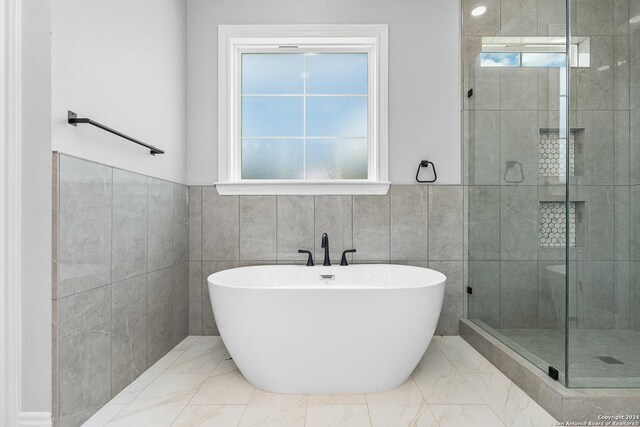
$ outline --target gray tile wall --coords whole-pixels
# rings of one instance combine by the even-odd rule
[[[352,258],[353,262],[383,262],[402,263],[434,268],[443,271],[448,277],[444,306],[436,334],[458,334],[458,319],[463,316],[463,186],[392,186],[385,196],[219,196],[214,186],[190,187],[189,208],[189,334],[206,335],[218,334],[210,303],[206,278],[214,272],[233,267],[252,264],[305,262],[307,258],[297,253],[298,248],[314,251],[316,262],[322,262],[323,251],[320,247],[320,237],[324,231],[329,234],[332,262],[339,262],[343,249],[357,248]]]
[[[539,247],[539,201],[563,201],[564,187],[561,182],[538,176],[538,131],[559,128],[560,90],[560,70],[552,68],[499,68],[480,67],[479,58],[482,36],[563,36],[565,32],[564,2],[552,0],[463,0],[463,90],[465,161],[464,188],[468,215],[467,220],[468,280],[474,291],[469,314],[497,328],[555,328],[563,326],[565,289],[563,269],[564,249]],[[577,175],[571,178],[571,199],[583,203],[578,228],[580,242],[571,251],[570,315],[573,326],[581,328],[621,328],[640,327],[640,280],[631,273],[640,259],[640,170],[640,24],[629,24],[629,18],[640,14],[640,0],[572,0],[572,35],[591,37],[591,62],[589,68],[572,68],[570,87],[570,126],[579,133],[576,160]],[[482,4],[488,8],[484,16],[471,17],[469,11]],[[474,92],[470,99],[465,95],[472,87]],[[513,161],[518,161],[521,167],[508,166]]]
[[[78,426],[186,336],[189,328],[189,217],[198,217],[189,211],[189,192],[187,187],[60,154],[54,154],[55,172],[54,240],[53,260],[56,273],[53,281],[54,333],[54,348],[58,350],[54,360],[54,418],[58,426]]]
[[[628,316],[618,315],[615,320],[622,323],[628,320],[632,328],[640,330],[640,278],[640,237],[640,22],[629,25],[629,50],[630,54],[629,67],[629,82],[630,86],[629,99],[629,116],[621,119],[628,120],[629,128],[628,134],[630,149],[630,173],[631,177],[630,198],[630,259],[628,289],[629,295],[628,304]],[[640,0],[630,0],[629,9],[629,18],[640,16]],[[623,299],[616,296],[617,306],[622,308],[618,312],[623,314],[625,305]],[[624,281],[620,287],[626,290]]]

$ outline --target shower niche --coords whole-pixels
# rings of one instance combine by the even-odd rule
[[[565,140],[558,129],[540,128],[538,135],[538,173],[540,185],[544,185],[565,184],[567,176],[572,177],[581,177],[585,176],[585,170],[584,129],[577,128],[573,129],[569,132],[569,160],[568,164],[569,170],[567,175],[567,164],[565,144]]]
[[[553,195],[549,200],[540,200],[538,212],[539,236],[539,248],[583,247],[585,237],[585,200],[572,200],[566,208],[564,198],[566,178],[572,178],[585,177],[585,170],[584,129],[573,127],[569,133],[569,146],[567,151],[566,141],[559,129],[541,128],[538,133],[538,167],[539,185],[547,186],[544,192]],[[568,237],[565,229],[568,225]],[[567,162],[567,152],[569,157]]]
[[[538,214],[539,224],[539,247],[545,248],[584,247],[585,234],[585,201],[570,201],[568,211],[569,217],[567,222],[567,210],[564,201],[540,201]],[[567,239],[566,228],[567,224],[569,228],[569,241],[567,246]]]

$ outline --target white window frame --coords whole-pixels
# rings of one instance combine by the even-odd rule
[[[388,25],[219,25],[218,30],[218,181],[216,185],[219,195],[249,195],[312,194],[316,195],[339,194],[386,194],[389,186],[388,175]],[[368,179],[322,180],[285,180],[241,179],[241,101],[241,57],[243,53],[320,51],[368,52],[369,65]]]

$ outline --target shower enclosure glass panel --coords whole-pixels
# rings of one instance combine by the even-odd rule
[[[632,22],[640,13],[639,0],[623,0],[614,2],[592,2],[578,1],[572,8],[571,39],[590,39],[590,67],[572,69],[569,111],[570,130],[576,135],[577,158],[583,166],[569,180],[570,201],[577,206],[582,206],[576,218],[581,227],[582,241],[569,247],[569,264],[568,371],[569,387],[640,387],[640,375],[639,284],[640,270],[635,266],[640,254],[637,249],[639,217],[637,213],[640,178],[638,174],[639,136],[637,130],[640,71],[640,34]]]
[[[472,292],[469,296],[468,317],[544,371],[557,372],[559,381],[566,383],[566,364],[565,338],[567,273],[566,268],[567,245],[576,243],[575,219],[582,207],[566,204],[568,176],[579,166],[567,155],[575,150],[575,135],[567,135],[567,41],[565,35],[565,2],[511,1],[491,2],[484,15],[473,17],[465,8],[463,20],[464,37],[465,125],[468,146],[466,184],[468,208],[468,285]]]
[[[468,254],[469,318],[540,368],[570,387],[640,387],[640,166],[640,0],[598,1],[566,1],[508,0],[483,2],[487,12],[477,17],[469,13],[482,2],[471,0],[463,2],[463,43],[466,164],[465,186],[468,206]]]

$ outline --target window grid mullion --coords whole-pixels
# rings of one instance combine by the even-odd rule
[[[307,94],[307,87],[308,80],[307,69],[307,54],[302,52],[303,58],[303,94],[287,93],[276,94],[262,93],[253,94],[249,93],[243,93],[240,89],[240,99],[247,97],[295,97],[302,96],[303,104],[303,130],[301,139],[303,144],[303,174],[302,181],[307,179],[306,161],[307,153],[307,144],[309,140],[368,140],[371,135],[363,136],[323,136],[311,137],[307,135],[307,97],[332,97],[359,98],[363,97],[369,100],[371,94],[349,93],[329,93]],[[261,136],[244,136],[241,132],[240,140],[251,139],[300,139],[300,136],[279,137],[275,136],[271,137]],[[370,169],[368,164],[367,169]]]
[[[306,110],[307,106],[306,97],[307,69],[306,68],[307,64],[306,63],[307,55],[303,52],[303,180],[306,179],[306,136],[307,138],[306,131]]]

